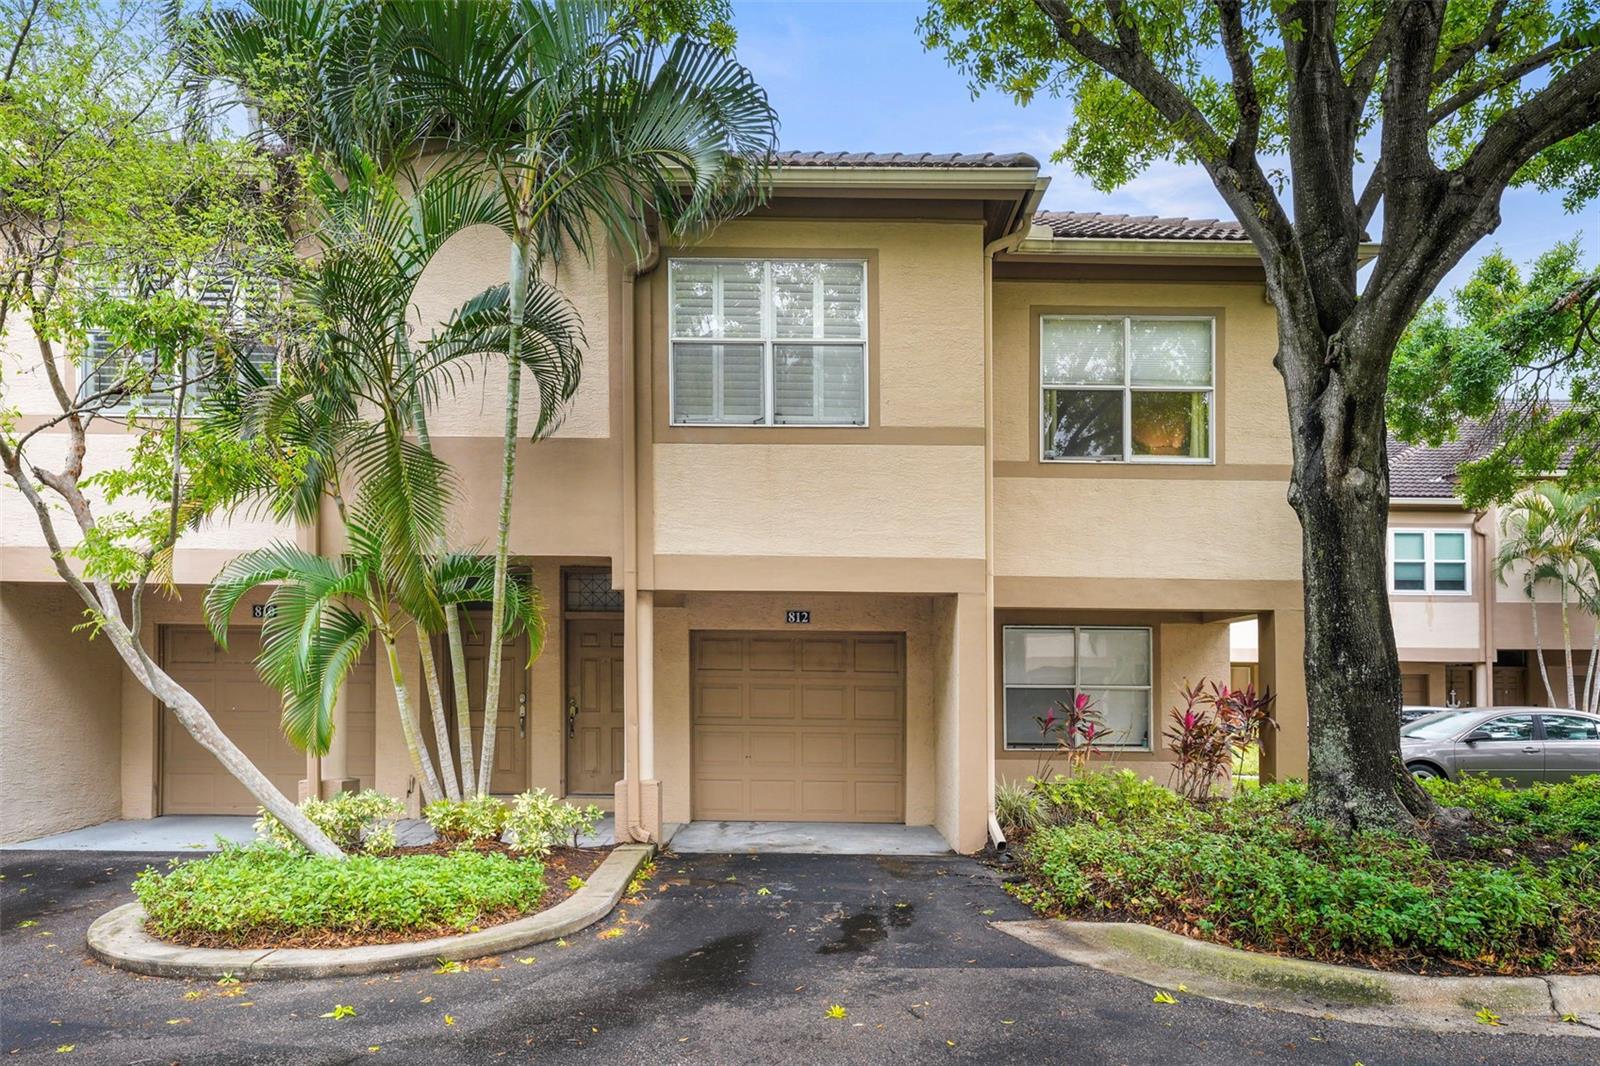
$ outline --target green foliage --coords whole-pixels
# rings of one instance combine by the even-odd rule
[[[536,859],[515,859],[504,854],[460,851],[447,855],[372,856],[355,854],[340,862],[269,847],[229,848],[202,860],[172,862],[165,873],[150,867],[135,878],[134,891],[149,917],[149,930],[161,938],[219,946],[258,943],[310,934],[381,937],[398,933],[463,931],[487,915],[511,909],[526,911],[536,906],[545,892],[544,869]]]
[[[1059,776],[1031,783],[1048,822],[1059,824],[1085,820],[1093,822],[1124,819],[1133,820],[1160,816],[1180,806],[1182,801],[1170,790],[1128,769],[1098,773],[1091,773],[1070,777]]]
[[[1073,102],[1064,142],[1055,155],[1104,191],[1116,189],[1161,160],[1220,162],[1241,127],[1240,109],[1219,44],[1224,34],[1219,5],[1160,0],[1115,5],[1079,0],[1049,5],[1061,15],[1057,23],[1032,0],[932,0],[918,24],[924,46],[940,52],[967,77],[973,91],[1000,90],[1024,105],[1041,93]],[[1479,37],[1492,4],[1476,0],[1447,7],[1438,46],[1441,72],[1432,85],[1431,101],[1441,118],[1429,133],[1436,154],[1452,165],[1469,152],[1488,125],[1534,94],[1546,81],[1516,76],[1519,64],[1550,46],[1556,71],[1567,68],[1583,46],[1576,35],[1592,26],[1595,12],[1587,0],[1511,0],[1492,44],[1445,71],[1442,58]],[[1254,93],[1260,108],[1259,152],[1271,156],[1288,155],[1289,44],[1304,38],[1305,27],[1285,4],[1251,0],[1238,6],[1241,49],[1250,56]],[[1190,103],[1181,122],[1166,119],[1139,93],[1088,57],[1096,42],[1115,42],[1136,38],[1142,59],[1169,81],[1174,93]],[[1573,209],[1596,191],[1600,173],[1591,141],[1578,136],[1539,157],[1518,176],[1518,182],[1569,189]],[[1375,38],[1387,4],[1340,3],[1332,33],[1347,83]],[[1356,113],[1358,137],[1373,129],[1382,115],[1378,99]],[[1444,107],[1467,89],[1483,90],[1461,106]]]
[[[1583,818],[1593,821],[1600,780],[1549,790],[1525,804],[1502,790],[1481,786],[1456,787],[1447,797],[1500,818],[1518,833],[1481,842],[1477,853],[1463,857],[1435,853],[1427,843],[1379,831],[1344,833],[1294,812],[1302,788],[1268,787],[1203,807],[1183,800],[1158,801],[1144,788],[1107,786],[1091,777],[1052,785],[1072,814],[1030,838],[1024,855],[1030,878],[1022,897],[1047,911],[1176,924],[1223,942],[1310,957],[1450,961],[1492,969],[1546,970],[1600,964],[1600,854],[1568,835]],[[1517,841],[1540,840],[1549,847],[1541,856],[1501,848]]]
[[[1441,806],[1466,808],[1479,818],[1493,826],[1507,838],[1520,843],[1542,837],[1600,843],[1600,774],[1577,777],[1565,782],[1514,789],[1506,787],[1497,779],[1469,774],[1458,781],[1436,778],[1420,782]]]
[[[1488,454],[1460,467],[1460,493],[1469,507],[1510,500],[1532,477],[1558,476],[1569,489],[1600,485],[1600,267],[1582,265],[1576,240],[1558,244],[1531,262],[1525,273],[1500,251],[1484,257],[1466,283],[1447,300],[1432,300],[1413,320],[1397,348],[1389,380],[1388,415],[1392,430],[1403,440],[1437,445],[1458,435],[1463,420],[1487,426],[1499,442]]]
[[[364,790],[359,792],[342,792],[327,800],[309,798],[298,804],[301,811],[343,851],[350,852],[362,850],[375,855],[391,851],[396,847],[394,820],[403,816],[404,807],[397,799],[375,790]],[[254,829],[275,846],[292,850],[302,848],[300,843],[271,813],[261,810]]]
[[[996,819],[1007,834],[1019,832],[1030,833],[1047,824],[1045,812],[1031,783],[1022,784],[1002,779],[996,786],[994,802]]]
[[[423,809],[423,815],[441,839],[448,842],[471,844],[499,839],[506,826],[509,813],[505,804],[492,796],[475,796],[461,801],[442,799],[427,804]]]
[[[517,851],[542,856],[555,846],[571,841],[575,844],[580,833],[593,832],[604,812],[596,806],[577,807],[561,800],[542,789],[534,789],[516,796],[507,823],[512,848]]]

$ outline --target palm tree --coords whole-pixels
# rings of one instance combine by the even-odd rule
[[[1535,649],[1550,706],[1558,706],[1549,678],[1539,633],[1537,590],[1542,583],[1555,582],[1559,588],[1566,677],[1566,708],[1579,707],[1572,647],[1570,609],[1575,594],[1582,604],[1588,595],[1583,590],[1593,584],[1600,553],[1600,493],[1586,491],[1569,492],[1553,482],[1541,482],[1518,497],[1508,508],[1502,520],[1501,541],[1496,568],[1502,580],[1514,567],[1523,566],[1522,589],[1530,601]],[[1594,654],[1586,687],[1593,685]]]
[[[598,0],[445,2],[385,6],[379,17],[378,53],[394,63],[385,100],[420,129],[440,138],[454,157],[486,168],[513,220],[508,276],[512,330],[508,368],[496,550],[497,589],[508,570],[510,520],[521,401],[517,345],[529,280],[573,253],[589,258],[601,233],[641,258],[650,213],[679,233],[741,212],[757,202],[776,138],[776,115],[748,71],[717,46],[682,35],[666,43],[650,39],[628,5]],[[487,666],[485,707],[497,706],[503,647],[494,641]],[[485,728],[479,766],[493,765],[496,730]],[[491,628],[499,631],[505,605],[499,597],[492,603]],[[477,780],[479,794],[489,791],[487,769]]]
[[[308,274],[300,295],[317,323],[298,351],[288,353],[282,383],[259,389],[235,414],[243,430],[290,451],[299,478],[287,486],[270,486],[272,506],[279,515],[314,519],[324,498],[332,500],[354,543],[357,534],[371,541],[365,590],[372,626],[397,664],[396,640],[409,618],[417,626],[440,772],[436,774],[419,738],[415,708],[401,672],[392,671],[408,751],[425,799],[457,798],[470,789],[470,739],[463,740],[463,776],[457,778],[430,635],[449,628],[453,647],[460,648],[458,599],[441,595],[432,565],[442,556],[452,488],[448,472],[428,447],[425,412],[441,391],[459,382],[475,359],[505,358],[512,343],[505,286],[495,286],[462,305],[446,324],[414,346],[406,319],[421,273],[450,236],[471,225],[500,225],[496,197],[483,195],[475,175],[452,169],[426,179],[409,174],[415,193],[405,197],[394,180],[353,156],[342,183],[325,171],[313,171],[310,182],[324,256]],[[518,345],[518,365],[536,381],[547,417],[554,419],[577,388],[581,335],[570,307],[556,290],[540,285],[528,298]],[[289,565],[278,556],[252,558],[245,570],[230,569],[218,580],[231,587]],[[268,682],[289,687],[281,653],[264,646],[261,665]],[[301,688],[284,687],[285,723],[303,712]],[[498,596],[483,582],[472,588],[509,603],[514,596],[503,573]],[[309,588],[315,576],[299,560],[292,581]],[[457,706],[466,709],[464,669],[456,670]],[[358,486],[353,501],[343,489],[347,475]],[[515,636],[516,628],[502,615],[499,631]],[[325,661],[312,655],[302,667],[321,668]],[[469,739],[470,722],[462,713],[462,732]],[[336,692],[343,673],[327,680]]]

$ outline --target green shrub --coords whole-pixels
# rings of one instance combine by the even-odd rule
[[[1226,942],[1313,957],[1451,960],[1490,968],[1535,970],[1600,965],[1600,851],[1571,836],[1545,839],[1542,860],[1485,843],[1473,857],[1440,856],[1425,843],[1386,832],[1341,833],[1328,825],[1299,817],[1293,809],[1303,786],[1271,786],[1204,807],[1177,800],[1161,801],[1133,782],[1086,778],[1046,786],[1059,807],[1083,813],[1031,836],[1024,855],[1031,882],[1020,894],[1045,910],[1181,925]],[[1562,819],[1576,818],[1589,786],[1541,800],[1513,801],[1481,789],[1470,792],[1475,803],[1559,811]]]
[[[423,810],[423,816],[434,829],[440,839],[452,843],[475,843],[499,839],[506,825],[508,814],[505,804],[491,796],[476,796],[460,801],[443,799],[427,804]]]
[[[1048,780],[1034,782],[1034,789],[1047,820],[1056,823],[1067,823],[1083,820],[1098,822],[1144,819],[1170,815],[1184,808],[1185,804],[1173,791],[1125,769],[1111,772],[1086,773],[1069,777],[1059,775]]]
[[[996,819],[1007,834],[1019,832],[1030,833],[1048,824],[1045,812],[1032,783],[1022,784],[1002,780],[996,785],[995,800],[995,811]]]
[[[1423,785],[1440,805],[1466,808],[1513,839],[1523,841],[1535,836],[1569,837],[1590,842],[1600,841],[1600,774],[1592,774],[1553,784],[1537,784],[1521,789],[1506,788],[1498,779],[1470,774],[1458,782],[1437,778],[1424,781]]]
[[[542,789],[534,789],[519,795],[514,799],[506,825],[513,850],[542,856],[555,846],[570,840],[575,844],[579,834],[592,831],[605,813],[596,806],[576,807],[559,799]]]
[[[327,800],[307,799],[298,806],[312,823],[322,829],[339,848],[347,852],[361,850],[376,854],[393,850],[397,843],[393,821],[404,813],[401,802],[374,789],[357,792],[342,792]],[[292,850],[302,850],[300,843],[277,818],[262,809],[254,829],[274,845]]]
[[[377,938],[396,933],[423,933],[465,929],[484,917],[511,908],[524,911],[534,908],[545,892],[543,865],[538,860],[464,850],[446,855],[423,854],[388,857],[355,854],[342,862],[271,847],[230,847],[206,859],[172,862],[165,873],[150,867],[137,876],[133,889],[149,917],[149,930],[158,937],[215,946],[274,942],[306,934],[336,934],[358,938]]]

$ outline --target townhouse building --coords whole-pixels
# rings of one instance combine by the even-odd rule
[[[498,730],[494,793],[541,787],[612,808],[620,835],[657,841],[693,819],[931,824],[962,853],[986,843],[996,780],[1026,778],[1051,746],[1035,720],[1057,701],[1088,693],[1111,730],[1103,759],[1166,780],[1163,719],[1185,683],[1230,677],[1229,623],[1253,619],[1259,635],[1258,680],[1278,693],[1278,724],[1262,760],[1266,777],[1304,775],[1306,750],[1300,531],[1286,499],[1291,453],[1272,314],[1252,246],[1234,223],[1038,210],[1047,181],[1028,155],[785,154],[766,205],[691,244],[563,266],[558,280],[585,320],[583,383],[555,436],[520,446],[511,551],[544,592],[550,636],[536,660],[517,642],[488,727]],[[177,813],[254,813],[248,796],[77,623],[81,608],[53,572],[31,516],[14,491],[0,499],[0,616],[5,682],[0,694],[0,840],[23,839],[100,820]],[[336,551],[342,535],[332,514],[302,528],[243,516],[186,535],[174,558],[175,595],[151,598],[141,637],[286,792],[366,785],[417,801],[391,686],[369,660],[340,698],[332,751],[309,760],[278,731],[278,700],[251,665],[264,602],[241,603],[224,652],[203,627],[203,587],[233,553],[279,538]],[[460,487],[451,540],[466,547],[494,541],[504,371],[491,367],[430,415],[434,449],[451,464]],[[424,279],[420,316],[430,321],[503,276],[506,249],[496,234],[460,235]],[[1483,661],[1473,598],[1412,612],[1449,622],[1412,639],[1412,659],[1450,667]],[[13,336],[4,375],[25,424],[50,410],[42,376],[26,372],[31,349]],[[122,462],[134,437],[112,419],[96,422],[90,466]],[[1477,519],[1442,502],[1417,509],[1416,526],[1481,534]],[[468,647],[471,686],[483,690],[483,625]],[[1433,540],[1434,590],[1452,547]]]

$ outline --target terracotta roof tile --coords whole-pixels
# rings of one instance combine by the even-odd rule
[[[1391,436],[1388,440],[1389,486],[1391,498],[1426,499],[1447,499],[1455,497],[1457,492],[1457,470],[1461,464],[1486,455],[1498,445],[1501,431],[1500,419],[1496,417],[1483,421],[1463,421],[1458,428],[1457,437],[1436,447],[1426,444],[1407,444]]]
[[[1213,219],[1195,219],[1180,217],[1135,216],[1094,212],[1073,212],[1051,211],[1038,214],[1034,222],[1050,229],[1055,237],[1090,239],[1197,240],[1247,241],[1248,237],[1238,222]]]
[[[937,168],[978,169],[983,168],[1039,168],[1038,159],[1026,153],[942,153],[781,151],[774,157],[780,167]]]

